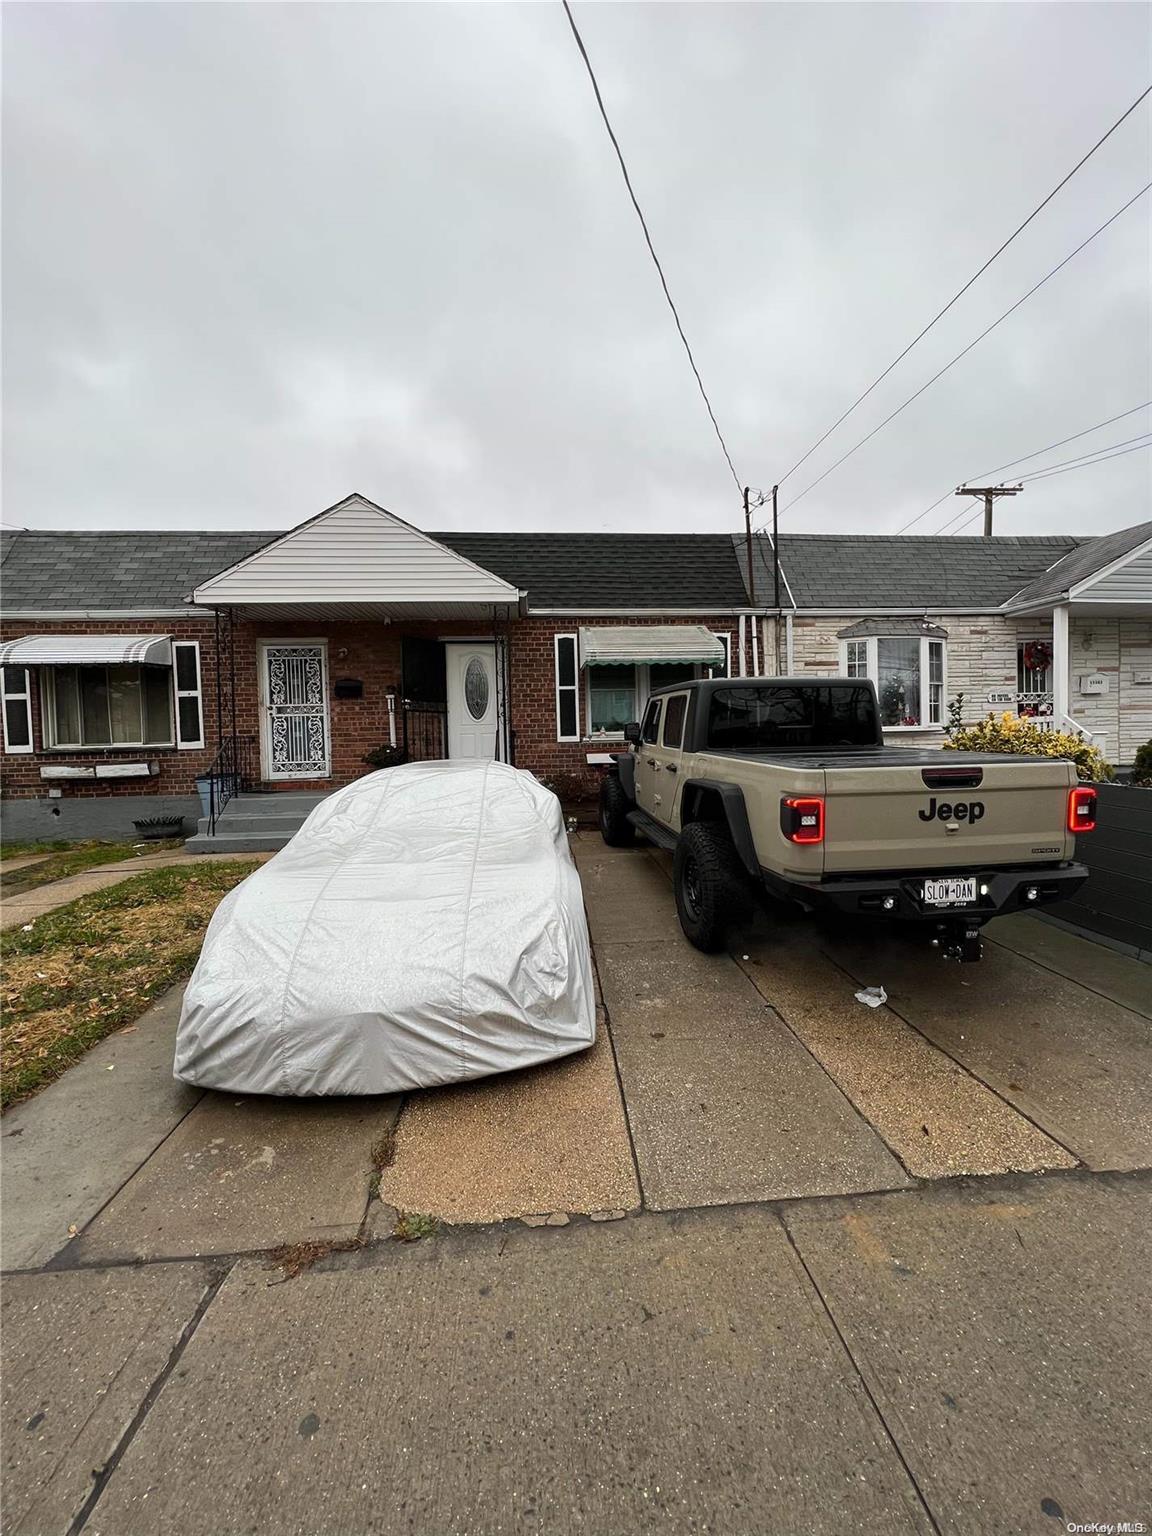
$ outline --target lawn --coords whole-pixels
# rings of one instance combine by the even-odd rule
[[[10,873],[1,879],[3,898],[9,898],[98,865],[123,861],[146,854],[182,848],[183,839],[171,839],[162,841],[126,843],[87,841],[72,843],[54,842],[4,843],[3,854],[4,859],[43,854],[48,856],[41,862]]]
[[[223,895],[259,866],[257,862],[239,861],[192,867],[173,867],[144,872],[110,889],[96,892],[0,936],[3,1019],[0,1033],[3,1067],[0,1102],[5,1107],[43,1087],[104,1036],[134,1021],[157,995],[192,972],[207,923]]]

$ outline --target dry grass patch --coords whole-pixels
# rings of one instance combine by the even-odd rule
[[[191,974],[208,921],[223,895],[259,866],[246,862],[151,870],[104,891],[93,893],[1,936],[3,1024],[0,1029],[3,1069],[0,1101],[5,1107],[45,1085],[100,1039],[137,1018],[160,992]]]

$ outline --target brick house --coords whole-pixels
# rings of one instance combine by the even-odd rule
[[[135,817],[201,815],[196,781],[287,793],[285,812],[366,771],[366,753],[390,745],[414,757],[501,756],[569,790],[588,783],[654,686],[683,676],[848,673],[875,677],[890,739],[939,740],[949,697],[963,691],[969,716],[1008,706],[1091,733],[1122,763],[1152,734],[1152,523],[1101,538],[947,539],[819,535],[781,538],[780,615],[774,608],[775,561],[769,541],[756,540],[750,576],[743,541],[726,534],[424,533],[356,494],[286,533],[7,533],[2,568],[3,831],[7,837],[130,836]]]

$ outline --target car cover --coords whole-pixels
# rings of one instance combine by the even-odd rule
[[[444,761],[396,766],[369,775],[325,798],[283,850],[226,896],[211,920],[198,963],[186,990],[177,1037],[175,1076],[205,1088],[280,1095],[380,1094],[464,1080],[544,1062],[591,1046],[596,1034],[590,951],[579,878],[569,852],[559,800],[529,773],[496,762]]]

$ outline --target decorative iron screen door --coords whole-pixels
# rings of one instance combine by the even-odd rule
[[[268,643],[263,647],[264,701],[266,718],[265,745],[265,777],[271,780],[322,778],[330,774],[326,663],[326,646],[322,643],[284,643]]]

